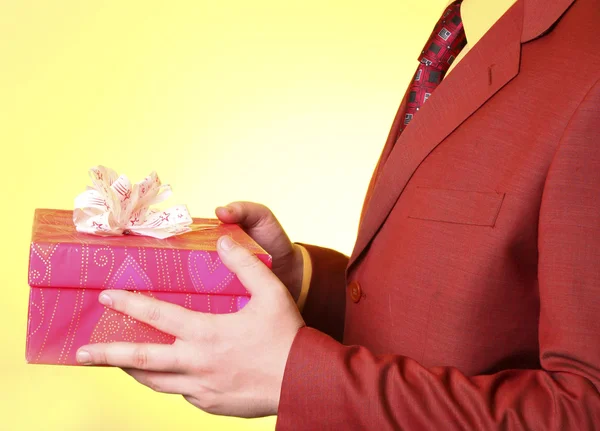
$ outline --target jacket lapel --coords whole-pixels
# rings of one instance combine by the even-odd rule
[[[359,228],[357,241],[349,262],[349,268],[370,242],[384,222],[412,175],[426,157],[452,132],[491,97],[518,74],[519,67],[523,18],[523,1],[518,1],[506,13],[470,51],[436,89],[392,147],[389,140],[395,137],[394,130],[399,118],[396,119],[380,160],[380,164],[374,177],[374,183],[367,199]]]

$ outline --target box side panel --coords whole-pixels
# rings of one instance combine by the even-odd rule
[[[34,287],[50,287],[90,289],[118,289],[161,292],[200,293],[235,295],[247,295],[248,293],[233,273],[221,261],[216,251],[167,249],[152,249],[140,247],[112,247],[107,245],[64,243],[32,243],[30,255],[29,284]],[[264,254],[257,255],[267,266],[271,267],[271,256]]]
[[[98,290],[78,289],[43,288],[33,287],[30,293],[28,328],[26,347],[26,359],[28,363],[63,365],[77,365],[75,355],[78,348],[89,343],[112,342],[124,341],[128,342],[169,344],[175,341],[173,337],[107,308],[98,303]],[[196,311],[217,314],[233,313],[243,308],[249,300],[249,296],[199,294],[193,293],[144,292],[144,294]]]

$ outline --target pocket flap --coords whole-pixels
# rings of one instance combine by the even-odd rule
[[[409,218],[470,225],[485,226],[494,226],[506,193],[490,192],[464,191],[422,187],[417,187],[415,191],[415,199],[410,211]]]

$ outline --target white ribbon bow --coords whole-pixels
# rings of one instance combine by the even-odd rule
[[[140,182],[132,186],[128,178],[124,175],[119,176],[114,170],[101,166],[91,168],[89,173],[93,183],[87,190],[76,197],[73,218],[77,231],[97,235],[110,236],[126,234],[142,235],[162,239],[183,233],[191,231],[191,225],[193,221],[185,205],[178,205],[163,211],[151,209],[150,206],[162,202],[171,196],[172,192],[170,185],[161,185],[158,175],[154,172]]]

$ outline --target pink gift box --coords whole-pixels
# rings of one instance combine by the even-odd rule
[[[197,311],[220,314],[236,312],[246,305],[251,296],[238,279],[219,259],[216,249],[217,238],[227,234],[259,257],[270,268],[272,258],[237,225],[223,224],[213,219],[194,219],[194,224],[215,224],[210,229],[197,230],[166,239],[129,235],[103,237],[76,232],[71,211],[38,209],[35,213],[29,264],[29,280],[30,292],[26,352],[27,363],[76,365],[75,354],[79,347],[91,343],[122,341],[152,343],[172,343],[174,338],[134,319],[106,308],[98,302],[98,294],[105,289],[121,289],[138,292]]]

